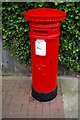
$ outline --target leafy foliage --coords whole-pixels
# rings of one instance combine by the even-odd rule
[[[23,12],[28,10],[30,9],[44,7],[56,8],[64,11],[67,12],[67,16],[66,20],[62,21],[61,32],[60,45],[59,60],[59,64],[64,65],[65,65],[66,68],[71,71],[79,71],[80,64],[79,63],[79,56],[80,48],[79,50],[80,32],[80,2],[44,2],[29,2],[17,3],[19,2],[10,3],[7,2],[2,4],[2,26],[3,44],[3,48],[7,48],[11,50],[12,55],[16,56],[18,60],[20,63],[24,63],[25,65],[30,63],[30,48],[29,31],[29,26],[27,21],[25,19],[24,21]]]

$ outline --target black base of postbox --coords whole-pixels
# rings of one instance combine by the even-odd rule
[[[37,100],[42,102],[46,102],[54,99],[57,95],[57,86],[55,90],[54,88],[54,91],[47,93],[41,93],[34,90],[34,88],[32,88],[32,96]]]

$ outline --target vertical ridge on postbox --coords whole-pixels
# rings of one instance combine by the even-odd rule
[[[57,93],[57,81],[58,63],[58,50],[59,46],[60,32],[60,21],[64,20],[66,17],[66,13],[62,11],[56,9],[48,8],[40,8],[36,9],[30,10],[26,12],[24,12],[24,18],[30,22],[30,34],[31,50],[32,68],[32,96],[38,100],[41,101],[47,101],[51,100],[56,97]]]

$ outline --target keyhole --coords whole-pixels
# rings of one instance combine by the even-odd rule
[[[50,65],[52,63],[50,60]]]

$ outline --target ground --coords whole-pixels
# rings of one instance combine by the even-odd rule
[[[77,77],[63,76],[59,76],[58,79],[58,94],[56,98],[51,101],[47,102],[40,102],[31,97],[31,77],[25,76],[3,76],[2,83],[2,117],[5,118],[78,118],[78,79]]]

